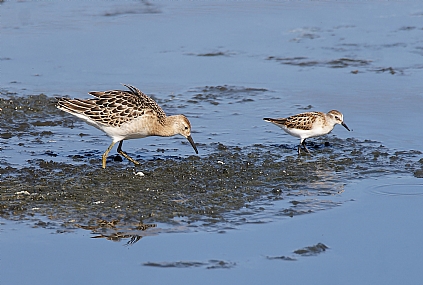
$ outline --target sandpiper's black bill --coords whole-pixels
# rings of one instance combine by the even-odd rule
[[[194,142],[191,136],[188,136],[187,138],[190,143],[195,151],[196,153],[197,155],[198,153],[198,151]]]
[[[341,123],[343,127],[344,126],[349,132],[350,130],[344,122]]]

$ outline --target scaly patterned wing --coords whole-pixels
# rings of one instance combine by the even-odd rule
[[[318,112],[306,112],[308,113],[303,113],[295,115],[289,117],[284,119],[285,121],[284,125],[288,128],[291,129],[295,129],[308,130],[312,129],[313,125],[313,124],[316,120],[321,114]]]
[[[114,90],[99,92],[90,92],[89,94],[97,98],[85,100],[61,98],[58,103],[58,107],[63,110],[70,113],[83,115],[95,122],[101,124],[117,127],[138,117],[147,115],[150,116],[155,116],[160,123],[164,122],[166,115],[159,105],[154,100],[143,93],[135,87],[129,85],[125,85],[130,91]]]

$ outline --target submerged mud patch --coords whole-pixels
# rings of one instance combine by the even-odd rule
[[[367,66],[371,64],[371,60],[362,59],[348,58],[346,57],[328,60],[313,60],[306,57],[291,57],[287,58],[285,57],[281,57],[269,56],[266,60],[272,60],[278,62],[282,64],[298,66],[303,67],[312,67],[316,66],[323,67],[336,68],[359,67]]]
[[[192,261],[187,261],[165,262],[147,262],[142,265],[147,266],[162,268],[186,268],[199,267],[203,267],[207,269],[228,269],[232,268],[236,266],[235,262],[226,261],[222,260],[210,260],[206,262]]]
[[[196,104],[205,102],[209,103],[213,105],[218,105],[222,103],[230,104],[237,103],[241,103],[250,102],[254,101],[254,97],[257,95],[268,91],[267,89],[261,88],[254,88],[231,86],[224,85],[222,86],[207,86],[190,90],[190,93],[196,93],[187,102]]]
[[[115,6],[115,7],[110,10],[103,13],[104,16],[111,17],[133,14],[155,14],[160,13],[162,12],[160,8],[156,5],[148,1],[144,0],[140,1],[137,2],[139,3],[134,3],[130,5],[124,5],[120,4]]]
[[[343,68],[353,68],[350,73],[355,74],[365,72],[369,72],[381,74],[399,75],[403,75],[411,71],[415,70],[419,70],[423,68],[422,64],[414,64],[410,66],[405,67],[401,66],[379,66],[371,60],[365,59],[360,59],[345,57],[336,58],[332,59],[311,59],[307,57],[302,56],[292,57],[286,57],[268,56],[266,60],[274,61],[284,65],[296,66],[305,68],[310,67]],[[413,52],[419,53],[418,51]]]
[[[305,257],[314,256],[316,256],[324,252],[329,249],[329,247],[322,243],[317,243],[316,245],[304,247],[304,248],[293,251],[293,252],[296,256],[283,256],[285,255],[279,256],[267,256],[266,258],[270,260],[277,260],[294,261],[298,261],[297,256]]]

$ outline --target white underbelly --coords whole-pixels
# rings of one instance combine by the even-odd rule
[[[284,131],[293,136],[296,137],[303,139],[306,138],[315,137],[323,135],[330,133],[330,131],[333,129],[327,128],[317,128],[309,130],[293,129],[291,129],[283,128]]]

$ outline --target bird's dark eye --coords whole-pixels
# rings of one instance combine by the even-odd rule
[[[188,127],[186,125],[185,130],[188,130]]]

